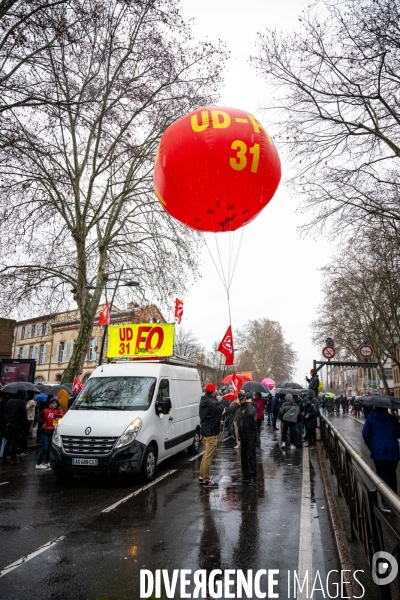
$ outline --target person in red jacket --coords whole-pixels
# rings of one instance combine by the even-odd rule
[[[37,460],[36,469],[45,469],[50,468],[50,452],[51,442],[55,426],[59,419],[63,418],[63,412],[60,408],[60,404],[57,398],[54,398],[50,400],[48,408],[47,408],[38,415],[38,419],[42,424],[42,445]],[[44,458],[45,462],[42,462]]]

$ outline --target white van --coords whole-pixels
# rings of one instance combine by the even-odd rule
[[[184,365],[183,361],[165,359],[118,362],[103,365],[96,368],[72,406],[56,427],[53,435],[50,464],[55,474],[60,477],[69,473],[99,473],[109,475],[141,473],[145,481],[151,481],[154,477],[156,465],[162,461],[186,448],[192,455],[198,452],[200,440],[199,404],[202,392],[198,370]]]

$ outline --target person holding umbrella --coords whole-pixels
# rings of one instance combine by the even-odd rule
[[[365,404],[374,407],[372,411],[367,417],[362,432],[363,438],[370,452],[370,457],[374,462],[377,474],[397,495],[397,468],[400,457],[398,440],[400,437],[400,425],[397,419],[392,415],[388,413],[388,408],[395,409],[400,403],[393,398],[384,396],[365,396],[360,400]],[[386,500],[382,496],[382,510],[387,513],[391,513],[391,509]]]

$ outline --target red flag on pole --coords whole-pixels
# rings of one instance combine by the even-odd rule
[[[182,301],[177,298],[176,297],[175,308],[175,318],[177,319],[177,323],[180,324],[182,319],[183,313],[183,301]]]
[[[75,375],[72,388],[72,392],[74,393],[78,393],[82,390],[84,386],[81,380],[76,376]]]
[[[233,342],[231,326],[229,326],[217,350],[224,355],[226,359],[226,366],[230,366],[233,365],[234,359],[234,355]]]
[[[234,392],[234,398],[236,399],[240,391],[243,384],[244,378],[234,372],[232,376],[232,385]]]
[[[107,301],[106,304],[104,308],[99,314],[99,325],[101,326],[108,325],[110,322],[110,309],[109,304]]]

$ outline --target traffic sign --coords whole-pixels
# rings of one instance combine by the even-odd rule
[[[330,346],[334,347],[334,342],[332,338],[328,337],[326,340],[326,346]]]
[[[370,358],[373,356],[374,352],[373,348],[368,344],[362,344],[359,349],[359,354],[364,358]]]
[[[333,346],[325,346],[322,351],[323,356],[327,359],[330,360],[335,357],[336,353],[336,352]]]

